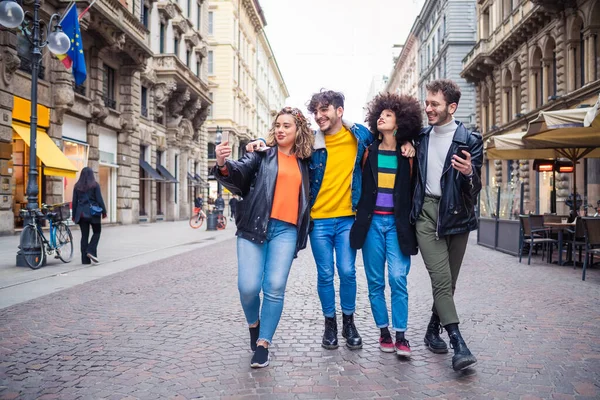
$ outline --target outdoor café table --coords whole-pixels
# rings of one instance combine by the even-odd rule
[[[566,229],[575,229],[575,222],[571,223],[553,222],[544,222],[544,227],[550,228],[558,230],[558,244],[559,252],[558,265],[563,265],[562,257],[563,247],[563,231]]]

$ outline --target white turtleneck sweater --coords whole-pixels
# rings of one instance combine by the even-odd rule
[[[441,126],[434,126],[430,134],[429,139],[427,166],[426,193],[436,196],[442,196],[441,183],[441,179],[446,158],[452,142],[454,134],[458,125],[453,118],[449,123]]]

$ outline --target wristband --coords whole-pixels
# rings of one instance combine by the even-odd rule
[[[226,167],[226,164],[220,165],[216,164],[216,165],[218,169],[222,169]]]

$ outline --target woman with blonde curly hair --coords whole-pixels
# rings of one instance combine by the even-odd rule
[[[277,115],[268,134],[267,147],[257,152],[247,153],[239,161],[225,160],[232,152],[227,141],[216,146],[216,164],[213,174],[227,189],[243,198],[237,205],[236,220],[237,229],[238,283],[240,298],[250,332],[250,347],[254,352],[250,367],[259,368],[266,367],[269,363],[268,349],[282,314],[286,284],[292,262],[298,251],[306,247],[310,220],[309,185],[309,171],[308,162],[312,153],[314,136],[309,123],[298,108],[285,107]],[[260,294],[262,288],[262,309]]]
[[[400,145],[417,137],[422,127],[422,113],[418,101],[413,97],[389,93],[384,93],[376,96],[369,105],[366,120],[371,131],[377,138],[371,145],[363,158],[362,192],[357,208],[356,219],[350,234],[351,246],[357,249],[361,247],[367,280],[372,313],[376,324],[380,331],[379,347],[382,352],[395,352],[398,356],[409,357],[411,353],[409,343],[405,336],[408,318],[408,301],[407,278],[410,268],[410,256],[417,254],[417,246],[415,230],[409,219],[412,206],[412,198],[416,173],[417,169],[412,160],[401,155]],[[386,260],[391,294],[391,304],[392,326],[396,333],[394,344],[389,328],[388,310],[385,297],[385,274]]]

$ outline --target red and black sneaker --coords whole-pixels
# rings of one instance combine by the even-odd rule
[[[393,341],[391,337],[392,336],[381,336],[379,340],[379,346],[381,351],[387,353],[392,353],[396,351],[395,348]]]
[[[404,338],[398,339],[395,345],[396,354],[400,356],[406,357],[410,357],[411,355],[411,351],[409,341]]]

